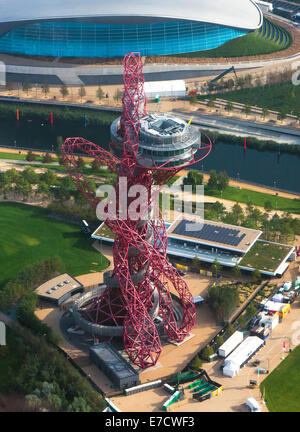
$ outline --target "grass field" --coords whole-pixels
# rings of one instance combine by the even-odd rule
[[[205,194],[207,195],[247,204],[250,201],[256,206],[264,207],[265,201],[270,201],[273,207],[273,209],[298,214],[300,214],[300,200],[295,199],[295,200],[283,197],[276,197],[275,195],[267,194],[246,189],[240,189],[228,186],[222,194],[218,191],[212,191],[205,188]]]
[[[266,404],[270,412],[300,412],[300,367],[299,369],[300,361],[300,344],[291,352],[285,360],[281,362],[278,366],[261,384],[262,391],[265,395]]]
[[[82,234],[79,226],[58,221],[47,217],[47,210],[32,206],[22,204],[8,203],[0,203],[0,266],[1,270],[0,275],[0,286],[6,281],[14,276],[16,272],[27,266],[51,257],[56,256],[61,258],[65,266],[64,270],[74,276],[95,271],[100,271],[107,267],[109,263],[107,259],[91,247],[92,241]]]
[[[0,152],[0,159],[2,159],[7,160],[5,159],[14,160],[26,160],[26,155],[24,154],[10,153],[4,152]],[[37,156],[36,159],[38,161],[42,161],[42,157],[41,156]]]
[[[239,263],[240,266],[255,268],[259,268],[261,270],[271,271],[271,272],[275,271],[291,249],[290,247],[282,246],[262,241],[257,241],[250,250]]]
[[[248,105],[261,107],[280,112],[281,110],[285,110],[287,113],[294,112],[300,112],[300,86],[294,86],[292,83],[288,82],[268,86],[243,89],[235,91],[215,94],[210,96],[211,99],[219,98]],[[207,97],[201,96],[200,99],[206,99]]]
[[[174,55],[171,57],[201,57],[205,58],[234,57],[239,57],[257,55],[272,53],[278,51],[283,48],[279,44],[273,41],[264,38],[256,32],[237,38],[232,40],[217,48],[211,50],[194,52]]]

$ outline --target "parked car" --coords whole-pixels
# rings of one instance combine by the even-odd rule
[[[56,286],[52,287],[52,290],[57,290],[58,288],[59,287]]]
[[[52,294],[52,292],[53,291],[49,290],[45,293],[50,294]]]
[[[259,368],[258,369],[258,373],[261,374],[267,374],[270,372],[265,368],[261,367]]]
[[[249,408],[250,408],[251,412],[261,412],[261,408],[257,401],[252,397],[248,397],[245,403]]]
[[[56,286],[61,287],[65,286],[64,285],[64,283],[60,283]]]
[[[285,292],[287,292],[291,290],[292,288],[292,282],[288,281],[284,283],[283,288]]]
[[[250,322],[248,326],[248,330],[250,330],[254,327],[259,323],[260,319],[259,317],[255,316]]]
[[[65,284],[69,284],[71,282],[69,280],[65,280],[64,283]]]

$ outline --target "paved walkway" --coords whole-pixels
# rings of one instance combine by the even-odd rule
[[[256,123],[255,121],[246,121],[236,117],[227,118],[221,115],[195,112],[185,112],[177,109],[173,112],[180,117],[188,121],[193,117],[193,124],[201,126],[205,129],[215,130],[221,133],[245,137],[250,136],[265,140],[272,140],[279,143],[295,144],[300,145],[300,130],[290,128],[282,126],[274,126]]]

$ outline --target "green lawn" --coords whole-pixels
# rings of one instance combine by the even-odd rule
[[[300,345],[298,345],[288,356],[285,360],[281,362],[278,366],[261,384],[262,391],[265,395],[266,404],[270,412],[300,412],[300,367],[299,369],[300,361]]]
[[[258,55],[272,53],[288,47],[281,47],[278,43],[264,38],[256,32],[254,32],[238,38],[229,41],[223,45],[217,48],[210,50],[179,54],[169,56],[176,57],[201,57],[205,58],[238,57]]]
[[[105,224],[95,232],[95,235],[98,235],[104,238],[113,239],[115,238],[115,235]]]
[[[288,113],[293,112],[300,112],[300,86],[294,86],[290,81],[285,83],[276,84],[268,86],[257,87],[228,92],[214,94],[209,96],[212,99],[219,98],[248,105],[261,107],[270,110],[279,111],[284,110]],[[207,96],[200,96],[199,99],[207,99]]]
[[[239,189],[234,187],[228,186],[225,191],[221,195],[221,192],[213,190],[209,190],[205,186],[205,194],[207,195],[247,204],[250,201],[256,206],[264,207],[265,201],[270,201],[272,205],[274,210],[286,211],[291,213],[300,214],[300,200],[295,198],[295,200],[283,197],[276,197],[274,191],[274,195],[262,193],[246,189]]]
[[[7,152],[0,152],[0,159],[20,160],[26,160],[26,154],[9,153]],[[37,156],[36,160],[42,160],[42,157],[38,156]]]
[[[239,263],[240,266],[255,268],[258,268],[259,270],[274,271],[276,270],[282,261],[287,255],[291,247],[283,246],[262,241],[257,241],[250,250]]]
[[[86,237],[82,234],[79,226],[58,221],[54,219],[47,217],[47,210],[32,206],[22,204],[8,203],[0,203],[0,266],[1,270],[0,275],[0,285],[12,277],[26,266],[54,256],[60,256],[65,266],[64,270],[74,276],[91,272],[102,270],[107,267],[109,263],[107,259],[91,247],[92,240]]]

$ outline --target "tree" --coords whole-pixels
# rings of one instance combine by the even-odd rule
[[[244,329],[246,327],[247,321],[245,315],[243,314],[242,316],[241,314],[237,321],[240,328],[240,329]]]
[[[66,84],[63,83],[60,88],[60,92],[63,98],[64,99],[69,93],[68,86],[67,88]]]
[[[93,159],[92,164],[91,162],[91,166],[92,170],[98,172],[96,171],[100,171],[101,167],[101,162],[97,159]]]
[[[257,310],[255,306],[251,303],[250,304],[247,308],[246,311],[247,318],[251,318],[256,314]]]
[[[214,354],[214,350],[213,350],[212,346],[208,345],[202,350],[201,355],[201,356],[204,360],[209,361],[210,356]]]
[[[265,107],[263,107],[262,111],[262,115],[264,119],[267,117],[269,117],[270,113],[268,109]]]
[[[73,401],[68,407],[68,411],[71,412],[89,412],[91,411],[91,407],[87,404],[86,400],[82,397],[75,397]]]
[[[31,184],[23,177],[21,176],[17,179],[15,187],[16,192],[22,195],[24,197],[22,198],[27,198],[32,191],[32,187]]]
[[[223,345],[224,341],[223,337],[220,335],[218,335],[215,340],[215,342],[218,349],[221,345]]]
[[[30,394],[25,396],[26,402],[28,405],[28,407],[37,411],[41,408],[42,404],[42,402],[39,397],[34,394]]]
[[[236,277],[240,277],[241,275],[241,269],[237,263],[236,264],[232,269],[233,273]]]
[[[23,172],[22,174],[25,180],[26,180],[31,184],[33,185],[38,184],[39,180],[39,176],[32,167],[27,167]]]
[[[208,303],[216,315],[217,321],[224,321],[228,319],[233,311],[236,307],[239,300],[239,296],[237,288],[234,284],[224,284],[220,285],[213,285],[208,288]]]
[[[30,83],[26,81],[22,83],[22,89],[28,96],[29,91],[33,88],[32,87],[31,83]]]
[[[122,98],[123,93],[122,92],[120,89],[117,89],[114,94],[113,99],[117,102],[119,102]]]
[[[41,182],[43,182],[50,186],[56,185],[57,181],[57,177],[54,172],[48,169],[42,174],[41,174],[40,178]]]
[[[198,185],[202,185],[203,183],[203,174],[201,173],[197,170],[189,170],[188,175],[188,176],[183,179],[183,185],[186,186],[192,186],[192,192],[195,193],[196,193],[196,189]]]
[[[60,182],[60,186],[57,190],[56,194],[57,198],[61,201],[67,201],[72,196],[74,196],[77,191],[76,187],[69,176],[66,176],[62,178]]]
[[[217,189],[218,182],[218,178],[217,174],[215,170],[211,170],[210,173],[210,177],[208,181],[207,186],[210,190],[214,190]]]
[[[228,101],[226,105],[226,106],[225,110],[226,109],[228,113],[232,112],[234,108],[233,105],[234,104],[230,101]]]
[[[38,186],[37,191],[36,191],[38,195],[41,195],[45,197],[49,197],[50,195],[50,187],[46,182],[42,181],[38,184]]]
[[[50,90],[49,85],[48,83],[45,83],[41,85],[42,93],[45,95],[43,96],[47,96],[47,94],[48,94]]]
[[[216,213],[218,221],[219,220],[225,215],[226,209],[224,205],[218,201],[217,201],[211,205],[211,210]]]
[[[250,199],[247,203],[247,210],[248,214],[251,214],[252,213],[254,208],[253,204],[251,200]]]
[[[253,77],[251,74],[247,74],[245,77],[245,85],[248,87],[252,87]]]
[[[49,155],[51,154],[47,152],[43,157],[42,162],[43,163],[52,163],[53,161],[53,159],[51,155]]]
[[[103,99],[105,95],[104,96],[104,92],[102,88],[100,87],[99,86],[96,93],[98,100],[99,98],[99,101]]]
[[[26,156],[26,160],[29,161],[34,161],[36,160],[36,156],[31,150],[29,151],[28,152]]]
[[[228,326],[226,327],[224,335],[227,340],[231,335],[235,333],[235,329],[232,324],[228,324]]]
[[[82,98],[86,96],[86,91],[84,86],[82,84],[78,90],[78,94],[81,99],[81,103],[82,102]]]
[[[270,213],[272,211],[273,207],[271,202],[270,201],[266,201],[264,204],[264,210],[268,213]]]
[[[198,257],[194,257],[192,261],[192,267],[195,269],[199,271],[201,267],[201,261]]]
[[[216,278],[220,275],[222,270],[222,266],[221,265],[217,259],[215,259],[215,260],[211,266],[211,271]]]
[[[215,103],[213,99],[209,99],[209,101],[207,103],[207,107],[211,108],[215,108]]]
[[[232,214],[236,217],[237,221],[240,221],[244,214],[243,211],[242,207],[237,203],[232,207]]]
[[[189,366],[190,366],[191,369],[200,370],[202,369],[202,361],[199,357],[198,354],[191,362]]]
[[[78,168],[81,169],[85,166],[85,164],[84,160],[80,155],[77,159],[76,163]]]
[[[62,155],[62,146],[64,141],[62,136],[58,136],[56,140],[57,145],[56,154],[59,159]]]
[[[252,110],[250,105],[245,105],[243,111],[245,113],[246,117],[251,114]]]
[[[6,81],[6,86],[5,84],[6,90],[11,91],[13,90],[14,86],[12,81]]]
[[[190,104],[195,105],[198,103],[198,98],[196,94],[191,94],[193,95],[189,96],[189,100]]]
[[[255,269],[252,274],[253,280],[253,281],[257,283],[260,282],[261,278],[261,274],[258,268],[255,268]]]
[[[278,113],[277,118],[279,121],[284,121],[282,120],[286,119],[287,115],[285,111],[283,110],[282,110]]]
[[[229,182],[229,178],[226,172],[224,171],[220,173],[219,174],[217,177],[217,187],[219,191],[223,192],[228,186]]]

